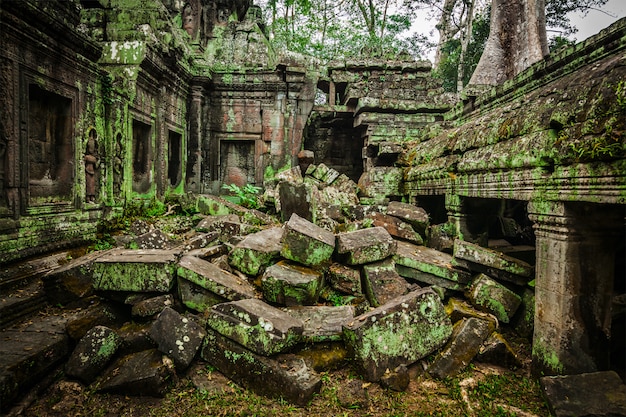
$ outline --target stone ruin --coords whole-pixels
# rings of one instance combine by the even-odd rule
[[[182,314],[180,288],[186,285],[196,301],[208,304],[237,303],[219,310],[221,334],[201,314],[199,330],[185,315],[187,337],[243,346],[261,358],[271,357],[254,350],[227,326],[257,307],[260,300],[286,314],[296,315],[294,294],[282,288],[271,293],[260,289],[284,283],[273,274],[257,285],[249,278],[269,272],[291,276],[293,264],[324,274],[317,278],[318,302],[329,308],[340,301],[353,309],[352,315],[380,322],[380,308],[410,294],[439,308],[444,301],[450,322],[465,318],[445,340],[465,340],[447,347],[422,346],[431,353],[473,346],[498,323],[520,329],[514,305],[534,311],[525,331],[532,340],[533,369],[537,375],[595,375],[612,370],[624,379],[625,208],[624,127],[624,37],[626,23],[622,20],[576,46],[555,52],[498,87],[466,90],[461,97],[445,94],[427,62],[398,58],[397,62],[366,58],[322,65],[308,58],[275,50],[267,39],[260,9],[247,1],[190,0],[186,2],[127,0],[76,0],[61,2],[26,0],[1,4],[0,97],[0,252],[3,336],[16,341],[19,333],[40,339],[41,323],[16,334],[11,326],[64,292],[53,285],[40,289],[43,273],[57,268],[67,250],[95,241],[100,225],[123,218],[125,208],[157,201],[180,205],[192,192],[199,211],[216,218],[216,225],[195,226],[196,239],[166,253],[140,255],[159,271],[161,303],[172,307],[163,319]],[[12,398],[23,377],[37,380],[46,370],[44,357],[65,357],[71,346],[61,317],[48,318],[47,350],[42,358],[26,355],[7,362],[2,375],[2,398]],[[257,234],[276,222],[257,211],[242,210],[216,199],[224,184],[260,186],[268,205],[275,208],[282,223],[280,238]],[[235,270],[234,276],[251,284],[255,301],[205,297],[218,290],[192,268],[209,259]],[[288,227],[326,231],[319,250],[333,251],[330,264],[312,267],[282,246],[297,235]],[[358,353],[369,335],[356,321],[341,337],[364,369],[375,363],[363,377],[383,381],[399,365],[393,360]],[[128,260],[126,266],[88,256],[71,274],[99,285],[114,285],[103,278],[107,268],[128,268],[140,252],[121,252],[117,258]],[[370,252],[344,237],[355,223],[372,235],[368,239],[389,243],[384,257],[360,266],[358,258]],[[233,266],[258,239],[281,245],[279,255],[264,255],[247,266]],[[464,305],[448,305],[449,295],[463,293],[478,310],[489,310],[489,316],[466,317]],[[136,246],[166,244],[167,235],[147,230]],[[282,328],[288,340],[307,341],[311,329]],[[125,292],[145,292],[144,288],[98,288],[99,294],[115,298]],[[507,311],[475,298],[486,292],[510,304]],[[106,305],[90,327],[107,325],[116,312]],[[270,345],[278,336],[259,324],[253,331]],[[176,341],[143,357],[144,361],[179,349]],[[451,353],[432,374],[445,374],[459,355]],[[160,370],[171,376],[185,365],[173,358]],[[109,330],[94,327],[96,339],[116,340],[124,346]],[[506,269],[519,264],[510,258],[536,266],[533,273]],[[403,316],[402,305],[419,301],[406,299],[394,313],[420,326],[422,318]],[[41,363],[38,372],[27,373],[24,363]],[[420,208],[422,223],[403,211]],[[556,394],[569,383],[549,380]],[[88,331],[68,331],[74,342]],[[401,353],[413,362],[422,353]],[[468,330],[481,337],[465,341]],[[241,242],[228,240],[232,236],[249,236]],[[187,253],[202,245],[204,254]]]

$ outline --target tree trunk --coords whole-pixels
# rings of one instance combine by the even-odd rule
[[[465,69],[465,61],[468,47],[472,37],[473,25],[473,21],[475,2],[474,0],[470,0],[468,6],[467,15],[465,19],[465,23],[461,32],[461,50],[457,70],[457,92],[460,93],[464,87]]]
[[[470,80],[469,85],[498,85],[515,76],[548,54],[548,49],[545,22],[545,0],[492,0],[491,22],[490,33],[482,56]]]

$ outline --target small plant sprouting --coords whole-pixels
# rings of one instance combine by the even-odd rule
[[[256,209],[260,207],[260,203],[257,195],[261,190],[261,188],[247,183],[244,187],[240,187],[235,184],[223,184],[222,188],[232,193],[237,199],[240,205],[247,208]]]

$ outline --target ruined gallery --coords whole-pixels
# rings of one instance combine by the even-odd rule
[[[312,58],[276,49],[269,40],[261,9],[249,0],[70,0],[66,1],[6,0],[0,3],[0,340],[0,407],[4,413],[53,370],[96,390],[161,397],[194,361],[205,361],[238,384],[271,398],[280,397],[302,406],[310,402],[322,387],[319,371],[300,355],[302,345],[337,345],[361,379],[402,391],[409,385],[398,382],[416,366],[434,380],[456,376],[472,362],[498,360],[497,365],[524,367],[542,384],[552,415],[626,416],[626,20],[620,20],[585,41],[543,56],[495,83],[477,80],[460,95],[445,93],[429,62],[398,55],[394,60],[365,57],[322,65]],[[615,395],[577,415],[562,395],[580,382]],[[506,340],[522,337],[528,346],[527,364]],[[142,337],[127,328],[134,321],[143,323]],[[86,357],[98,350],[109,356]]]

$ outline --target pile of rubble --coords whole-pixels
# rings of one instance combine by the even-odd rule
[[[522,310],[534,302],[523,302],[526,285],[533,277],[533,268],[522,261],[471,243],[455,239],[453,254],[423,246],[429,231],[428,214],[421,208],[395,201],[383,206],[359,206],[354,183],[325,167],[312,165],[306,177],[283,178],[273,194],[285,224],[280,224],[261,212],[249,210],[214,196],[198,195],[195,205],[204,218],[177,240],[157,229],[135,224],[136,236],[119,238],[126,247],[91,253],[49,274],[43,281],[53,304],[93,303],[67,324],[67,331],[77,344],[66,365],[66,374],[101,391],[158,396],[199,357],[239,384],[266,396],[279,397],[296,404],[306,404],[321,388],[319,372],[349,361],[366,379],[396,390],[405,390],[409,381],[407,367],[432,355],[425,370],[437,379],[455,375],[476,358],[509,366],[518,366],[516,355],[498,331],[499,324],[530,316]],[[307,352],[332,345],[343,353],[328,363],[311,356]]]

